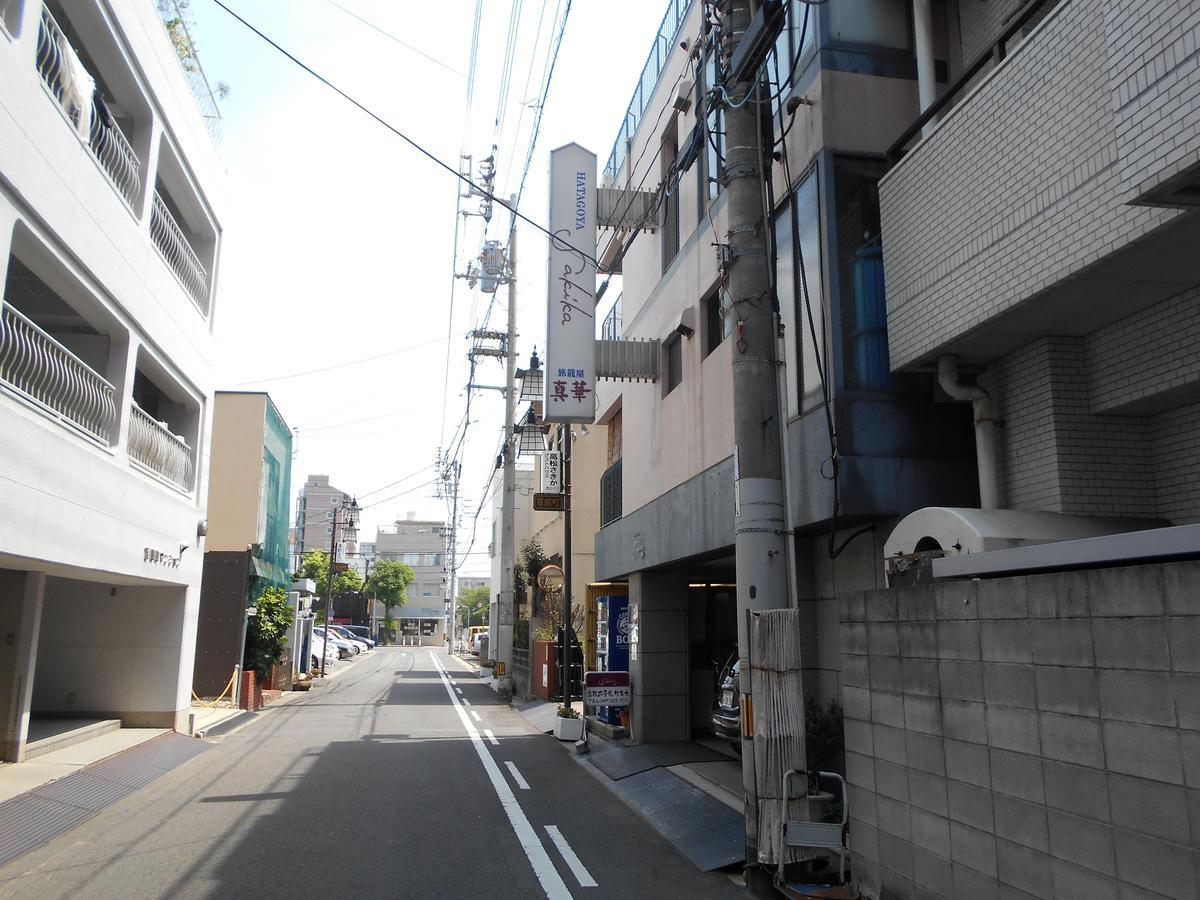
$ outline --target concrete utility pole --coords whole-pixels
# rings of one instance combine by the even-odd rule
[[[508,256],[508,292],[505,399],[505,447],[503,455],[503,482],[501,548],[501,582],[497,608],[497,621],[493,631],[496,642],[494,657],[497,662],[497,692],[508,699],[512,692],[512,661],[514,614],[515,518],[515,450],[513,436],[513,424],[516,402],[515,384],[516,378],[516,319],[517,285],[516,261],[517,239],[516,220],[514,215],[510,229]],[[515,197],[510,199],[510,203],[515,209]]]
[[[732,299],[733,335],[733,392],[737,619],[743,722],[742,752],[748,867],[756,871],[759,821],[754,763],[753,716],[754,699],[749,657],[749,620],[751,612],[789,606],[782,464],[777,374],[776,341],[778,318],[772,294],[766,236],[770,223],[764,220],[762,193],[763,179],[770,176],[760,123],[772,115],[747,96],[758,93],[757,75],[748,80],[723,85],[730,101],[725,108],[726,139],[725,162],[726,205],[731,262],[728,269],[728,290]],[[728,49],[732,57],[751,20],[750,0],[723,0],[720,6],[723,32],[735,42]]]
[[[449,548],[448,547],[448,571],[449,575],[448,588],[450,604],[448,655],[453,655],[455,651],[455,634],[457,627],[457,597],[456,588],[458,567],[456,558],[457,548],[457,523],[459,483],[461,472],[461,463],[456,462],[451,464],[450,471],[453,476]]]

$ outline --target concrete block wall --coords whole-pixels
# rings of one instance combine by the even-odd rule
[[[1180,214],[1176,210],[1131,206],[1121,169],[1109,75],[1104,13],[1108,0],[1067,0],[1057,6],[1013,54],[946,114],[934,133],[912,150],[880,184],[884,258],[888,281],[889,340],[892,366],[897,369],[931,360],[945,344],[982,331],[998,317]]]
[[[1200,563],[1177,563],[862,592],[844,597],[841,610],[842,674],[851,839],[856,877],[871,897],[1038,898],[1195,897],[1200,883]]]

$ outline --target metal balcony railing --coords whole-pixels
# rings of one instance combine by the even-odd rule
[[[206,315],[208,310],[208,274],[160,194],[156,191],[154,195],[151,218],[151,236],[160,253],[199,309]]]
[[[601,339],[606,340],[619,340],[622,336],[622,318],[619,311],[621,298],[619,295],[616,301],[603,320],[601,328]]]
[[[36,66],[43,81],[81,138],[85,139],[92,153],[111,182],[131,206],[136,205],[141,188],[141,162],[96,88],[94,80],[48,9],[43,6],[38,38]]]
[[[111,444],[116,418],[113,386],[65,347],[12,306],[0,304],[0,381],[54,416],[68,422],[107,446]]]
[[[190,490],[192,471],[192,451],[184,439],[171,433],[165,424],[155,420],[134,402],[131,406],[131,415],[128,440],[128,454],[137,462],[184,490]]]
[[[615,463],[606,470],[601,477],[600,492],[600,523],[602,527],[622,517],[623,480],[622,475],[622,459],[618,459]]]
[[[165,0],[158,4],[165,28],[179,58],[181,67],[202,117],[214,143],[220,144],[222,137],[222,120],[216,98],[202,67],[193,41],[187,28],[186,19],[177,0]]]

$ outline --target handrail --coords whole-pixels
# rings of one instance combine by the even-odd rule
[[[158,422],[136,403],[132,401],[129,433],[128,452],[133,459],[185,490],[189,490],[191,486],[192,464],[192,450],[182,437],[172,434],[164,423]]]
[[[222,136],[222,119],[216,99],[202,66],[193,40],[187,27],[186,19],[176,0],[168,0],[159,6],[164,25],[179,57],[180,67],[184,74],[198,109],[214,142],[220,144]],[[177,43],[179,39],[171,29],[171,20],[181,29],[182,41],[187,44],[182,53]],[[169,21],[168,16],[172,8],[176,15]]]
[[[208,307],[208,275],[177,222],[159,193],[155,190],[151,218],[151,235],[158,250],[201,312],[207,315]]]
[[[131,206],[136,204],[141,188],[141,162],[96,88],[94,77],[88,71],[49,10],[42,6],[35,65],[44,83],[80,137],[84,138],[90,150],[111,182]]]
[[[1007,56],[1005,45],[1050,0],[1027,0],[1024,6],[1014,13],[1002,31],[985,52],[971,63],[937,100],[924,110],[887,150],[884,157],[889,166],[896,165],[905,154],[907,145],[931,121],[941,113],[962,90],[984,67],[990,60],[999,65]]]
[[[0,380],[45,409],[68,421],[107,446],[111,444],[116,418],[116,409],[113,385],[35,323],[10,305],[0,303]]]

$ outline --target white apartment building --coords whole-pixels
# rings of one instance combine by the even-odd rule
[[[403,562],[412,568],[415,577],[408,587],[406,604],[396,609],[394,614],[398,620],[397,635],[400,640],[435,646],[444,641],[448,588],[447,529],[444,520],[420,520],[411,512],[391,525],[378,528],[375,541],[375,559]],[[382,603],[376,603],[376,619],[381,621],[385,613]]]
[[[5,760],[21,760],[49,718],[119,719],[125,726],[186,726],[203,553],[213,351],[212,330],[219,266],[224,169],[197,102],[216,112],[194,59],[186,72],[151,0],[5,0],[0,3],[0,490],[0,732]]]

